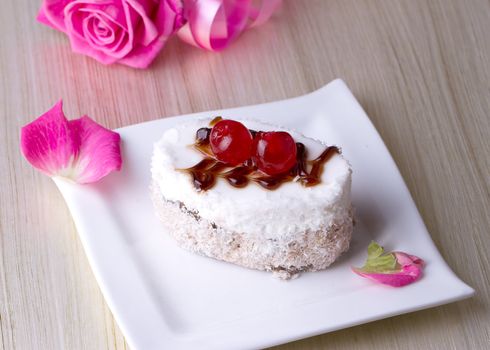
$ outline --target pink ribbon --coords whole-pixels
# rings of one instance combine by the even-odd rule
[[[267,21],[280,4],[282,0],[183,0],[184,6],[184,16],[188,21],[178,32],[178,36],[186,42],[195,46],[212,51],[217,51],[225,48],[244,31],[249,28],[259,25]]]

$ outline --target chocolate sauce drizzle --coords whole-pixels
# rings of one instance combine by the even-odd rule
[[[224,178],[232,187],[241,188],[247,186],[251,181],[268,190],[273,190],[277,188],[282,184],[286,182],[296,181],[307,187],[311,187],[320,183],[324,164],[335,154],[340,154],[339,148],[335,146],[328,146],[315,160],[307,161],[307,150],[303,143],[296,143],[297,149],[297,158],[296,165],[289,171],[285,173],[276,175],[268,175],[259,170],[252,160],[250,159],[241,165],[232,167],[214,158],[209,142],[209,137],[211,128],[203,128],[197,129],[196,136],[196,140],[193,147],[204,155],[205,158],[192,167],[181,170],[189,173],[192,177],[194,186],[198,191],[206,191],[214,186],[218,178]],[[210,126],[212,126],[222,119],[217,117],[210,122]],[[253,136],[257,131],[250,130]],[[309,172],[308,165],[311,165]]]

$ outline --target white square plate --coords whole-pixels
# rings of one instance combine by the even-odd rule
[[[474,294],[474,290],[459,280],[442,259],[433,243],[395,164],[383,142],[361,107],[341,79],[337,80],[318,90],[305,96],[277,102],[162,119],[119,129],[123,142],[123,171],[113,174],[96,184],[81,186],[56,180],[71,212],[98,283],[130,346],[135,350],[168,349],[232,349],[261,348],[466,298]],[[254,118],[295,129],[309,136],[340,146],[353,168],[353,203],[356,209],[356,225],[351,250],[326,271],[302,274],[298,279],[286,282],[275,279],[268,273],[251,270],[189,253],[181,249],[164,233],[154,213],[149,193],[151,148],[166,129],[186,120],[215,115],[233,118]],[[354,274],[349,267],[363,265],[368,243],[373,239],[390,250],[399,250],[418,255],[427,262],[423,278],[414,284],[398,289],[375,284]]]

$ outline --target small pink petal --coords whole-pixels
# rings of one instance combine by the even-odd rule
[[[422,270],[425,264],[424,261],[416,256],[400,252],[385,253],[383,248],[373,241],[368,248],[368,257],[365,265],[361,268],[352,267],[352,270],[359,275],[377,282],[395,287],[401,287],[417,281],[422,275]],[[388,256],[393,260],[386,262]]]
[[[402,268],[401,272],[389,273],[368,273],[356,268],[351,268],[354,272],[361,276],[372,280],[376,282],[392,286],[393,287],[401,287],[412,283],[416,281],[421,277],[422,273],[421,267],[414,265],[410,266],[410,265]]]
[[[80,146],[78,155],[78,159],[75,165],[74,173],[79,183],[88,183],[95,182],[115,170],[119,171],[121,167],[122,163],[119,144],[120,144],[120,135],[99,125],[87,116],[84,116],[79,119],[73,120],[69,122],[71,128],[80,140]]]
[[[21,151],[29,162],[36,168],[49,176],[54,176],[62,169],[69,167],[79,146],[74,138],[62,110],[62,101],[59,101],[55,106],[35,120],[21,129]]]
[[[415,256],[411,255],[401,252],[393,252],[397,261],[401,266],[412,265],[412,264],[417,265],[421,267],[423,267],[425,263],[423,260]]]
[[[86,116],[69,122],[62,112],[62,102],[60,101],[51,109],[32,122],[21,129],[21,150],[27,160],[36,168],[49,176],[59,176],[71,179],[79,183],[88,183],[97,181],[114,170],[120,170],[122,162],[120,151],[120,138],[119,134],[104,128]]]

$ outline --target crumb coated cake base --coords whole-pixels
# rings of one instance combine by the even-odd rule
[[[201,217],[197,211],[188,210],[183,203],[166,200],[162,195],[157,184],[152,184],[151,189],[152,199],[158,216],[171,236],[175,239],[180,247],[195,253],[249,268],[273,272],[276,277],[283,279],[290,279],[296,277],[300,272],[323,270],[331,264],[344,252],[348,250],[353,228],[352,209],[349,216],[343,216],[341,222],[334,221],[327,227],[320,227],[316,230],[310,230],[299,232],[293,236],[279,237],[273,239],[245,233],[231,231]]]

